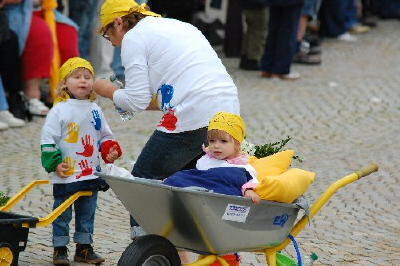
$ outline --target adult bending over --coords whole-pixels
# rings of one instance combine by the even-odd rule
[[[240,109],[237,89],[233,81],[215,52],[209,43],[199,30],[190,24],[173,19],[163,18],[153,12],[144,4],[140,5],[132,0],[106,0],[102,6],[100,15],[101,23],[101,34],[115,46],[121,47],[121,53],[122,63],[125,69],[125,89],[118,89],[108,80],[97,80],[94,85],[97,94],[112,99],[115,105],[124,110],[137,112],[145,110],[161,110],[163,114],[160,122],[139,156],[132,170],[132,174],[139,177],[155,179],[163,179],[182,169],[195,168],[196,161],[202,154],[202,144],[206,142],[208,121],[216,112],[223,111],[239,114]],[[138,226],[134,221],[133,226]]]

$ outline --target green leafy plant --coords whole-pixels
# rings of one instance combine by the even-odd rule
[[[6,194],[5,196],[3,192],[0,192],[0,206],[2,206],[6,204],[9,199],[10,198],[6,196]]]
[[[255,149],[254,156],[258,158],[269,156],[278,152],[282,151],[283,147],[292,139],[289,135],[286,139],[281,140],[277,142],[264,144],[262,145],[255,145]],[[300,162],[304,161],[298,156],[294,156],[293,159],[295,159]]]

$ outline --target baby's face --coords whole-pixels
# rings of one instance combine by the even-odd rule
[[[209,144],[208,149],[211,154],[217,159],[224,160],[228,159],[232,159],[238,156],[238,152],[236,148],[235,149],[236,144],[233,138],[229,134],[225,133],[217,137],[209,137],[208,140]]]

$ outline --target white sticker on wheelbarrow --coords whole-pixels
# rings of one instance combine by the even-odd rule
[[[238,205],[232,204],[228,204],[225,211],[224,216],[223,214],[222,220],[226,220],[238,222],[245,223],[251,207]]]

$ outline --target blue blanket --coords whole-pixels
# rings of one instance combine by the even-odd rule
[[[231,195],[242,196],[241,188],[247,182],[252,179],[251,175],[243,168],[233,167],[221,167],[217,168],[213,168],[206,170],[196,170],[198,169],[184,170],[180,171],[174,174],[163,181],[164,184],[177,187],[188,187],[193,186],[202,187],[211,190],[216,193]]]

